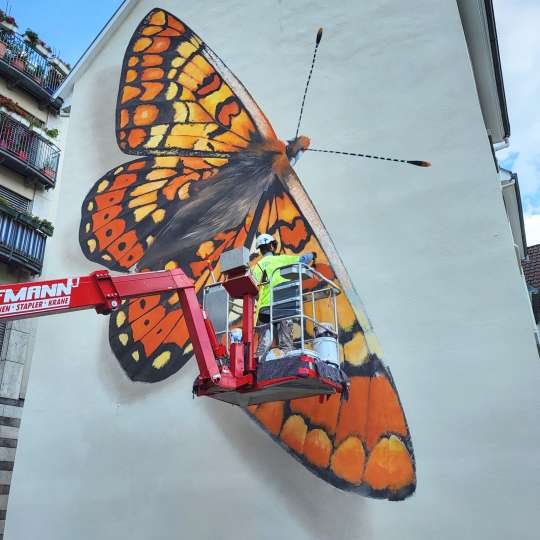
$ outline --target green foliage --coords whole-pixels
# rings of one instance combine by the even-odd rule
[[[46,134],[50,137],[54,139],[58,137],[59,133],[59,130],[55,128],[51,129],[45,129]]]
[[[25,33],[25,35],[32,44],[38,43],[39,41],[39,37],[37,33],[32,30],[28,28]]]
[[[54,226],[50,221],[43,219],[28,212],[22,212],[14,208],[6,198],[0,196],[0,211],[8,214],[15,218],[16,220],[25,224],[35,229],[40,231],[48,236],[52,236],[54,230]]]

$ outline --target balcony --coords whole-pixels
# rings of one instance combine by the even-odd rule
[[[54,93],[64,80],[66,76],[45,57],[32,47],[20,35],[0,29],[0,74],[9,81],[11,85],[22,88],[35,97],[41,103],[57,114],[63,102],[60,98],[53,98]]]
[[[47,189],[55,186],[60,150],[56,146],[4,112],[0,112],[0,164],[12,169],[30,179],[38,182]]]
[[[35,223],[28,215],[17,211],[0,202],[0,261],[10,265],[15,265],[24,269],[33,274],[41,274],[47,234],[40,229],[40,225]],[[48,234],[52,234],[49,230]]]

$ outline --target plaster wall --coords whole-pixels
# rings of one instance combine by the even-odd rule
[[[304,155],[296,169],[328,227],[362,297],[395,378],[412,433],[417,463],[418,485],[415,496],[399,504],[373,500],[338,491],[310,474],[275,444],[237,408],[190,397],[195,368],[191,364],[165,382],[150,386],[128,382],[108,347],[106,320],[89,311],[40,320],[9,504],[5,538],[55,540],[209,538],[238,538],[238,524],[252,538],[325,538],[376,539],[537,538],[539,462],[533,449],[540,445],[540,367],[528,307],[480,108],[456,4],[443,0],[315,2],[236,1],[196,3],[162,0],[159,4],[186,21],[219,54],[250,91],[282,138],[292,138],[317,27],[326,27],[301,129],[316,147],[431,160],[431,170],[315,153]],[[82,257],[77,243],[81,200],[101,174],[130,158],[119,151],[114,138],[114,111],[121,58],[134,28],[156,2],[142,0],[106,45],[74,88],[55,238],[48,249],[46,273],[51,276],[80,275],[96,268]]]

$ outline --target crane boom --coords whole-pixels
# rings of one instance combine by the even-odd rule
[[[85,276],[9,284],[0,284],[0,320],[10,320],[50,315],[93,308],[98,314],[109,314],[119,308],[124,300],[168,292],[177,293],[199,371],[193,387],[194,394],[207,396],[241,406],[271,401],[316,395],[328,395],[346,390],[348,379],[339,367],[328,365],[305,354],[288,359],[278,371],[258,366],[254,354],[253,338],[254,330],[254,300],[258,292],[257,286],[245,266],[230,268],[223,286],[231,298],[241,300],[243,306],[241,342],[230,342],[228,349],[218,340],[211,321],[200,305],[195,290],[194,282],[180,269],[135,273],[124,275],[111,275],[108,270],[102,269]]]
[[[20,319],[88,309],[95,309],[98,314],[108,314],[120,307],[121,302],[131,298],[177,291],[201,374],[204,379],[219,380],[220,376],[204,317],[196,296],[193,281],[187,277],[181,269],[174,269],[114,276],[106,270],[98,270],[88,275],[79,277],[27,282],[3,285],[0,291],[0,319]]]

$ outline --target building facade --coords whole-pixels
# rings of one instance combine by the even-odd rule
[[[33,31],[19,34],[15,18],[0,11],[0,284],[28,280],[42,273],[47,243],[54,232],[55,190],[57,185],[66,120],[61,117],[62,100],[54,95],[68,74],[68,66],[53,56],[50,48]],[[0,532],[3,529],[20,424],[36,326],[36,322],[28,321],[0,322],[0,478]]]
[[[240,410],[190,396],[196,367],[191,362],[173,376],[154,384],[134,383],[126,377],[109,345],[109,321],[90,312],[39,321],[6,527],[7,540],[38,537],[48,540],[111,538],[238,538],[239,529],[254,538],[446,539],[465,538],[534,538],[540,466],[528,448],[540,442],[537,426],[540,400],[536,385],[540,374],[533,322],[516,247],[523,236],[499,174],[495,151],[510,137],[491,1],[431,0],[324,3],[275,1],[190,4],[176,0],[162,0],[159,6],[184,21],[215,50],[253,96],[282,139],[293,137],[317,28],[325,28],[300,130],[310,136],[314,148],[429,160],[433,167],[424,169],[375,160],[306,152],[295,168],[334,241],[367,310],[398,389],[411,432],[416,458],[417,489],[414,495],[401,502],[375,500],[338,490],[300,465]],[[125,1],[56,94],[71,110],[59,198],[62,210],[55,222],[55,240],[48,251],[47,276],[77,276],[98,268],[84,255],[78,240],[92,224],[81,220],[90,205],[87,193],[107,189],[105,174],[136,158],[117,129],[117,99],[130,99],[123,89],[132,76],[127,69],[120,82],[124,54],[138,25],[155,6],[154,1]],[[159,47],[164,43],[148,37],[132,47]],[[152,108],[142,110],[137,121],[144,127]],[[150,209],[158,223],[162,214],[149,203]],[[135,149],[140,132],[127,141]]]

